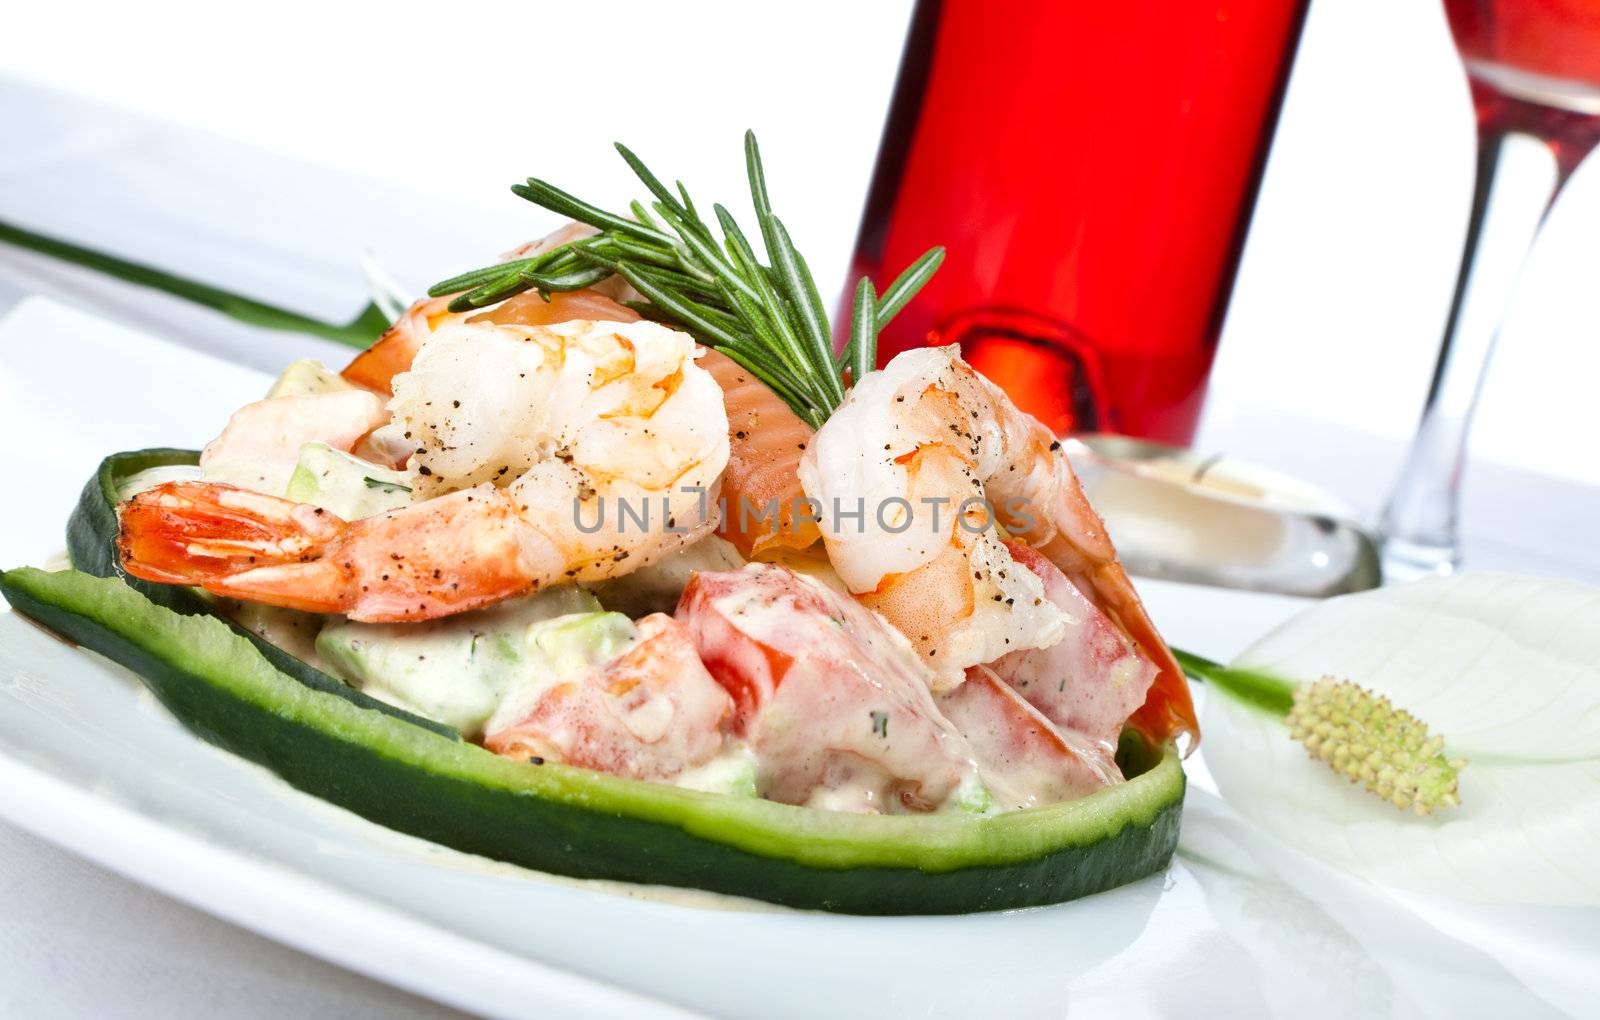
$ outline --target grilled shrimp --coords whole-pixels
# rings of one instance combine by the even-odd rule
[[[731,359],[715,350],[705,349],[699,362],[721,385],[729,422],[730,457],[721,492],[725,512],[719,530],[747,558],[768,550],[808,548],[821,537],[816,524],[797,511],[802,495],[796,468],[813,431],[783,400]],[[415,304],[369,351],[362,354],[343,372],[346,378],[370,389],[390,392],[393,377],[408,370],[424,339],[456,316],[446,311],[447,297]],[[552,294],[548,301],[528,292],[467,320],[534,325],[580,319],[631,322],[639,320],[637,313],[591,290]],[[388,438],[388,428],[378,435]]]
[[[822,504],[823,532],[831,560],[849,589],[902,629],[934,667],[950,675],[1021,649],[1050,648],[1077,622],[1045,594],[1040,576],[1018,563],[993,526],[996,521],[1055,565],[1158,667],[1154,686],[1131,722],[1155,740],[1195,729],[1193,709],[1181,670],[1161,639],[1119,561],[1097,513],[1090,507],[1056,437],[946,347],[906,351],[853,387],[844,404],[815,435],[799,466],[805,493]],[[944,519],[935,522],[933,500],[943,500]]]
[[[696,347],[689,336],[652,323],[570,322],[550,327],[454,324],[431,336],[409,372],[397,377],[391,409],[415,448],[408,467],[418,503],[349,523],[314,507],[211,483],[173,483],[143,492],[122,506],[119,546],[127,572],[152,581],[201,585],[219,595],[378,622],[430,619],[480,607],[550,584],[618,577],[680,548],[713,529],[715,486],[728,458],[727,424],[719,387],[695,362]]]

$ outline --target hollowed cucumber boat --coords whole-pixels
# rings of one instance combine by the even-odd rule
[[[196,463],[190,450],[148,450],[111,456],[87,485],[67,530],[74,571],[11,570],[0,576],[0,591],[17,611],[135,671],[180,721],[206,740],[268,767],[293,785],[382,825],[466,851],[558,874],[698,888],[797,907],[866,914],[948,913],[1003,909],[1059,902],[1121,885],[1165,868],[1176,845],[1185,780],[1176,753],[1126,731],[1116,759],[1128,780],[1074,801],[995,814],[857,815],[684,789],[567,766],[513,761],[462,740],[452,730],[377,701],[230,624],[187,588],[145,584],[122,573],[115,549],[117,485],[130,474],[152,467]]]

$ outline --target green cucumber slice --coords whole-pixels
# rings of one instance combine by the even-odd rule
[[[274,770],[295,786],[389,827],[467,851],[559,874],[702,888],[794,906],[864,914],[957,913],[1053,903],[1108,889],[1163,869],[1176,844],[1185,779],[1175,751],[1127,739],[1119,756],[1130,781],[1076,801],[997,815],[858,816],[681,789],[559,765],[518,763],[309,686],[275,668],[253,642],[210,615],[184,615],[152,601],[120,580],[25,568],[0,574],[0,593],[20,612],[135,671],[178,718],[203,738]]]
[[[220,620],[255,645],[273,666],[312,688],[344,698],[362,707],[384,712],[449,737],[461,739],[453,728],[372,698],[220,616],[194,590],[179,586],[154,584],[131,577],[122,570],[116,551],[118,520],[115,509],[120,482],[136,473],[154,467],[198,464],[198,451],[166,448],[155,448],[114,454],[104,459],[81,493],[67,526],[68,557],[75,568],[98,577],[117,578],[152,601],[182,615],[206,614]]]

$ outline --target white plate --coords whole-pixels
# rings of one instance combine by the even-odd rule
[[[1058,907],[963,917],[858,918],[775,910],[757,904],[552,877],[466,855],[397,834],[293,790],[268,772],[200,742],[177,725],[126,672],[6,612],[0,628],[0,816],[118,871],[235,923],[377,978],[466,1009],[497,1016],[672,1016],[686,1013],[811,1017],[1058,1015],[1068,1008],[1124,1018],[1200,1010],[1237,1016],[1354,1011],[1399,1015],[1494,1005],[1524,1015],[1543,1006],[1508,965],[1419,920],[1362,883],[1318,873],[1259,839],[1205,790],[1203,768],[1186,806],[1184,848],[1167,875]],[[48,302],[33,300],[0,324],[0,432],[15,439],[10,467],[31,481],[28,501],[8,500],[0,564],[15,565],[62,545],[62,525],[80,486],[104,453],[147,445],[194,445],[216,431],[229,411],[265,391],[266,378]],[[1292,600],[1146,582],[1147,599],[1172,641],[1208,654],[1225,657],[1298,608]],[[1274,868],[1293,875],[1290,886],[1270,877]]]

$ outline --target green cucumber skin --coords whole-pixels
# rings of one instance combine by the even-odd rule
[[[117,582],[70,571],[53,574],[25,568],[0,575],[0,593],[21,613],[135,671],[178,718],[205,739],[274,770],[293,785],[383,825],[463,850],[558,874],[700,888],[798,907],[862,914],[962,913],[1055,903],[1115,887],[1164,869],[1177,842],[1183,774],[1172,749],[1126,784],[1091,796],[1104,805],[1143,798],[1150,810],[1127,808],[1081,819],[1066,805],[986,818],[955,816],[862,818],[661,787],[561,766],[519,764],[297,684],[212,617],[180,617]],[[969,861],[954,867],[824,866],[802,858],[820,853],[881,859],[885,854],[939,858],[950,843],[960,856],[991,855],[996,862]],[[1013,843],[1042,838],[1056,848],[1018,860]],[[754,839],[770,852],[760,853],[733,844]],[[930,832],[930,846],[905,835]]]
[[[84,487],[66,528],[69,559],[75,568],[95,576],[118,579],[157,604],[183,615],[217,615],[189,588],[145,582],[123,572],[115,547],[119,524],[115,509],[118,480],[150,467],[198,464],[197,451],[166,448],[154,448],[114,454],[106,458]],[[227,619],[218,616],[238,633],[250,640],[275,667],[314,689],[342,697],[362,707],[385,712],[448,737],[461,738],[453,728],[380,701],[327,674]]]
[[[955,816],[862,818],[684,791],[554,765],[534,766],[507,761],[377,703],[212,614],[188,591],[123,577],[115,558],[114,480],[119,470],[193,461],[193,452],[155,450],[110,457],[89,486],[68,530],[73,561],[97,576],[24,570],[0,574],[0,592],[18,611],[133,670],[184,725],[216,745],[270,768],[296,787],[390,828],[473,853],[556,874],[698,888],[803,908],[862,914],[944,914],[1006,909],[1055,903],[1113,888],[1165,869],[1176,847],[1185,781],[1175,752],[1125,740],[1123,754],[1130,781],[1080,802],[986,818]],[[307,671],[335,688],[307,681]]]

